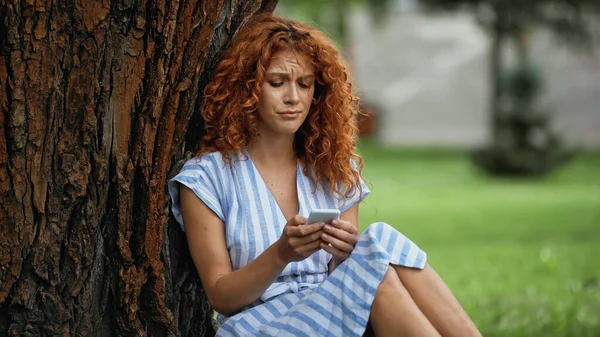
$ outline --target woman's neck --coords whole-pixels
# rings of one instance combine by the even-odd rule
[[[246,149],[254,162],[259,162],[268,166],[277,165],[288,165],[293,162],[295,166],[297,159],[293,146],[294,139],[293,135],[289,136],[287,135],[279,137],[266,137],[259,135],[253,141]]]

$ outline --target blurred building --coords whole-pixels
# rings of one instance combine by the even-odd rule
[[[384,23],[376,26],[366,11],[354,11],[350,20],[350,57],[355,77],[364,101],[378,109],[378,137],[382,142],[392,145],[450,147],[474,147],[484,144],[489,137],[488,119],[490,82],[488,74],[489,52],[489,39],[470,13],[454,13],[427,15],[414,10],[414,1],[398,1],[399,6]],[[600,148],[600,47],[597,54],[577,51],[562,45],[547,33],[539,32],[532,36],[532,56],[543,70],[545,81],[543,101],[556,115],[556,126],[570,142],[589,148]]]

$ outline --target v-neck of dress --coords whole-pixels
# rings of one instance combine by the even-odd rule
[[[258,176],[260,181],[267,191],[268,197],[275,204],[279,214],[279,216],[287,222],[288,220],[283,212],[281,207],[272,193],[268,185],[267,185],[248,152],[247,149],[243,149],[243,153],[247,158],[253,170],[255,175]],[[296,214],[304,215],[304,210],[305,208],[303,204],[303,192],[301,188],[300,179],[302,179],[302,173],[301,162],[297,159],[296,168],[296,196],[298,203],[298,213]]]

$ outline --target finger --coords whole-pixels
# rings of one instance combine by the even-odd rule
[[[323,230],[319,230],[309,235],[304,236],[299,238],[297,243],[299,244],[297,245],[305,245],[311,243],[315,241],[320,241],[323,233]]]
[[[294,236],[301,237],[309,235],[323,228],[324,224],[323,222],[317,222],[319,223],[314,223],[309,225],[290,227],[287,234],[290,236]]]
[[[303,225],[306,223],[307,219],[304,217],[298,214],[296,215],[288,221],[288,225],[293,226],[298,226]]]
[[[342,251],[334,247],[330,246],[323,242],[321,242],[320,245],[320,247],[324,250],[328,252],[335,257],[339,259],[345,260],[349,255],[349,254]]]
[[[321,237],[324,242],[331,244],[331,246],[341,251],[345,252],[349,254],[354,248],[354,245],[351,244],[347,242],[341,240],[333,236],[326,233],[324,233]]]
[[[302,252],[304,254],[308,252],[312,252],[309,254],[311,254],[320,249],[322,241],[320,240],[315,240],[317,241],[310,242],[298,248],[298,251]]]
[[[339,219],[334,219],[331,223],[334,227],[342,229],[350,233],[354,234],[358,234],[358,232],[357,227],[352,224],[351,222]]]
[[[356,235],[348,232],[342,229],[336,228],[332,226],[328,225],[324,225],[324,231],[328,234],[352,245],[353,246],[355,245],[358,239]]]

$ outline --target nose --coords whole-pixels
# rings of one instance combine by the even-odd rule
[[[300,99],[298,90],[297,85],[293,84],[288,86],[288,89],[284,98],[286,106],[287,105],[295,105],[299,103]]]

